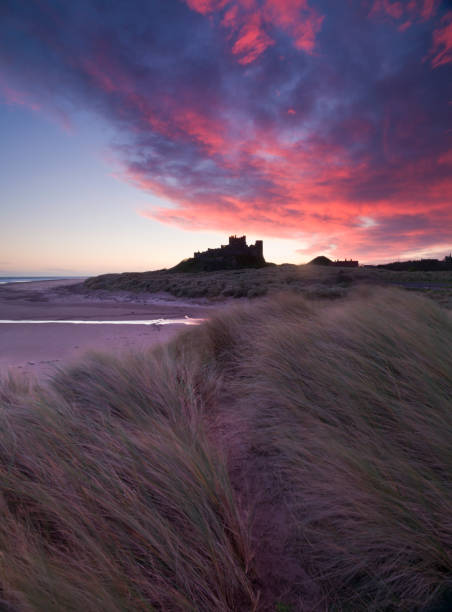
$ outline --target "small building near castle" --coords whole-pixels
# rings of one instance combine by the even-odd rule
[[[360,265],[359,264],[358,260],[354,260],[350,259],[351,260],[344,259],[346,260],[337,260],[333,262],[333,265],[339,267],[357,267]]]

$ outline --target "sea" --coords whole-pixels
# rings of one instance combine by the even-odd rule
[[[61,276],[0,276],[0,284],[13,283],[21,283],[38,281],[57,280],[71,280],[86,277]]]

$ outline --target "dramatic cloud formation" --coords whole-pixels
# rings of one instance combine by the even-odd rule
[[[239,56],[239,63],[248,64],[254,61],[269,47],[276,41],[267,33],[274,25],[285,32],[292,38],[296,48],[309,52],[313,51],[315,43],[315,37],[321,26],[324,17],[308,5],[307,0],[265,0],[260,3],[256,0],[186,0],[190,8],[204,15],[223,11],[223,16],[221,24],[228,32],[228,38],[236,39],[232,46],[232,53]]]
[[[215,229],[300,239],[300,251],[307,256],[322,251],[333,256],[355,256],[368,261],[445,249],[452,243],[452,85],[452,11],[440,0],[353,0],[341,3],[333,0],[161,0],[107,4],[101,0],[72,3],[54,0],[32,0],[26,3],[5,0],[0,11],[0,90],[7,101],[42,109],[60,116],[82,109],[94,111],[115,126],[121,139],[114,146],[123,178],[164,199],[168,206],[144,211],[143,215],[188,229]]]

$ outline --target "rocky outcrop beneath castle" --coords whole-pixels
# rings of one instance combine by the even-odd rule
[[[210,248],[206,251],[202,252],[195,252],[193,258],[188,259],[181,262],[173,268],[173,271],[184,271],[188,272],[201,271],[210,271],[226,269],[236,269],[252,267],[264,267],[266,264],[263,254],[263,240],[258,240],[252,245],[247,245],[245,236],[238,237],[234,235],[229,237],[229,243],[218,248]]]

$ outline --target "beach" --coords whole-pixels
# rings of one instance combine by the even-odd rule
[[[76,361],[88,351],[106,351],[117,355],[133,350],[143,351],[157,344],[168,341],[188,324],[196,324],[198,319],[206,318],[219,306],[200,300],[179,299],[165,294],[136,294],[125,292],[84,292],[81,288],[81,280],[77,279],[5,284],[0,287],[0,374],[23,372],[40,378],[51,376],[57,369]]]

